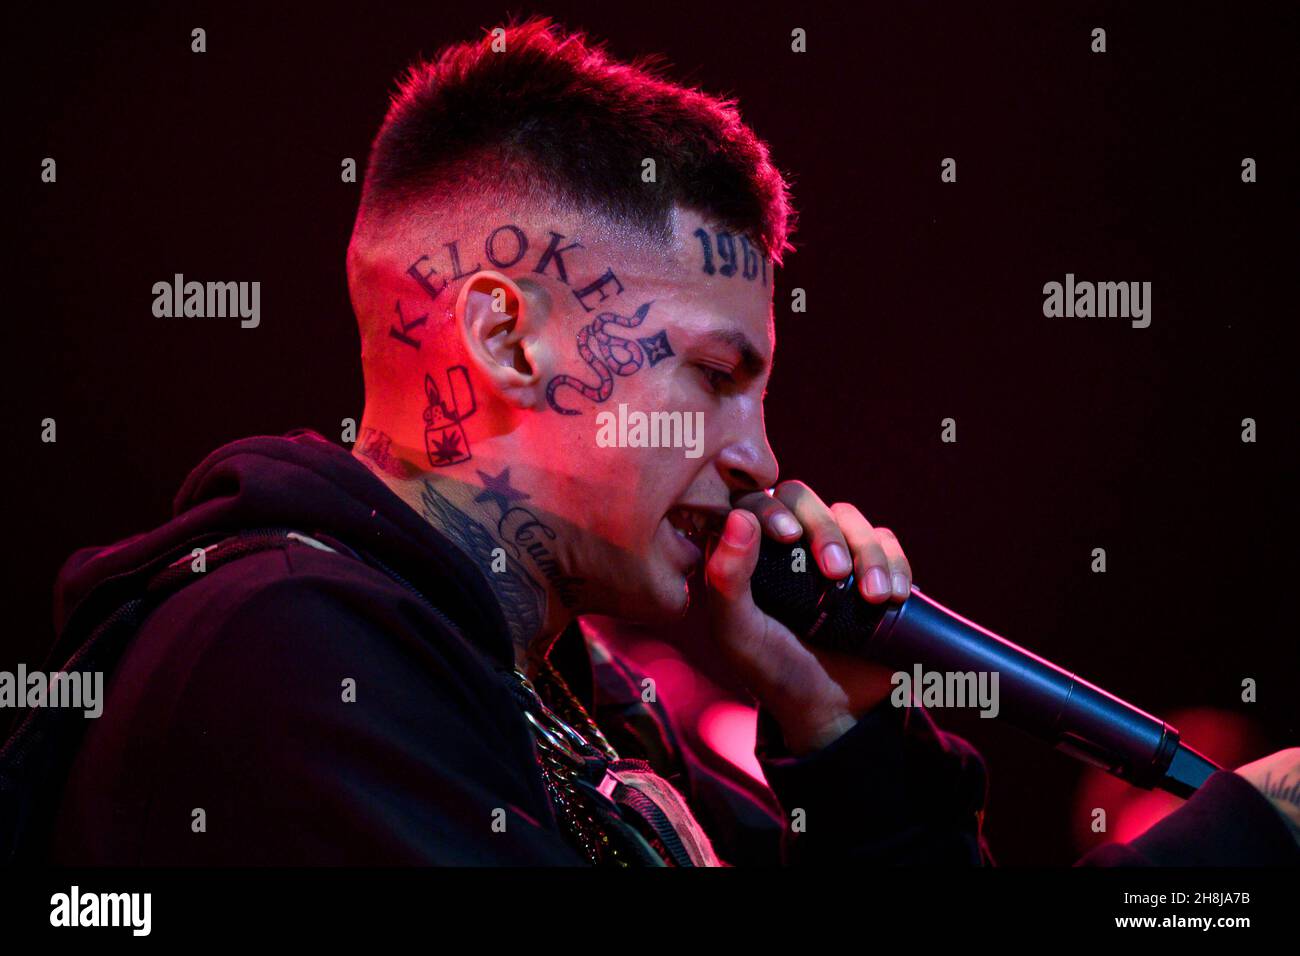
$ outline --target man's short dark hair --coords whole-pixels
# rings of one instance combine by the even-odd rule
[[[546,17],[507,25],[504,52],[493,52],[490,31],[481,40],[449,46],[430,60],[416,64],[403,76],[371,151],[363,195],[362,214],[383,217],[417,198],[454,202],[458,196],[507,191],[625,222],[666,240],[673,206],[678,203],[733,231],[745,234],[778,263],[787,248],[794,217],[784,177],[771,163],[766,145],[742,121],[733,102],[669,82],[661,75],[659,58],[618,63],[580,33],[563,33]],[[643,159],[655,159],[657,182],[642,182]]]

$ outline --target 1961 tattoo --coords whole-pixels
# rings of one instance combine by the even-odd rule
[[[735,245],[736,238],[730,233],[723,231],[716,232],[712,238],[716,244],[717,254],[722,264],[715,268],[713,249],[710,244],[711,237],[706,229],[700,228],[693,233],[701,242],[703,257],[702,271],[709,276],[718,274],[729,278],[737,273],[737,255]],[[753,248],[747,237],[738,236],[741,246],[741,275],[744,280],[752,281],[761,275],[762,285],[767,285],[766,257]]]

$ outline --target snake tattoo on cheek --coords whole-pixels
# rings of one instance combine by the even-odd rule
[[[649,336],[630,339],[604,331],[608,324],[634,329],[643,323],[653,302],[647,300],[630,317],[611,312],[600,312],[594,320],[579,331],[576,338],[579,354],[596,376],[596,384],[589,384],[576,377],[564,374],[553,377],[548,384],[546,394],[548,405],[560,414],[578,415],[580,410],[560,405],[555,396],[559,389],[567,387],[593,403],[605,402],[611,395],[614,387],[614,375],[626,377],[640,370],[647,360],[651,367],[674,353],[668,341],[666,329]]]

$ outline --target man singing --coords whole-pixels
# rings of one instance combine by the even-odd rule
[[[103,718],[88,722],[57,802],[47,848],[55,862],[103,864],[501,864],[694,865],[834,862],[983,864],[984,764],[968,744],[937,729],[923,710],[891,707],[887,671],[807,647],[755,606],[749,585],[762,537],[808,541],[810,562],[832,579],[853,575],[868,602],[903,601],[912,569],[897,538],[850,503],[828,504],[800,481],[780,480],[762,415],[774,355],[773,290],[793,219],[786,183],[732,104],[671,83],[649,67],[617,63],[582,37],[533,19],[447,50],[406,74],[374,142],[346,265],[361,341],[366,405],[352,454],[311,432],[240,440],[215,451],[186,479],[170,523],[111,547],[78,551],[59,578],[59,616],[67,622],[101,585],[135,573],[159,595],[109,674]],[[707,605],[712,640],[759,706],[759,757],[772,791],[766,803],[708,769],[681,745],[660,702],[579,618],[592,614],[673,627],[691,599]],[[1100,862],[1178,862],[1192,816],[1201,846],[1233,846],[1210,862],[1288,860],[1296,850],[1283,815],[1241,774],[1219,773],[1186,806],[1132,845],[1107,849]],[[664,426],[652,436],[620,427],[618,441],[598,440],[603,411]],[[676,429],[697,420],[704,428],[687,455]]]

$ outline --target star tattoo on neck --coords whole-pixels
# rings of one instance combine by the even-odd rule
[[[512,502],[528,499],[529,495],[520,491],[512,486],[509,479],[510,468],[506,467],[499,475],[492,476],[480,470],[475,470],[485,486],[485,490],[475,497],[475,503],[491,500],[497,505],[503,515],[512,508]]]

